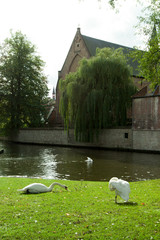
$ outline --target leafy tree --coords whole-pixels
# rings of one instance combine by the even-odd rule
[[[131,70],[123,53],[122,49],[115,50],[109,48],[97,49],[96,56],[89,59],[84,58],[81,62],[77,72],[68,74],[64,80],[61,78],[60,83],[61,98],[60,103],[60,112],[64,120],[65,126],[69,130],[69,126],[73,126],[75,130],[75,136],[78,141],[93,141],[95,135],[98,137],[99,130],[103,128],[107,128],[115,126],[121,126],[126,124],[126,111],[131,105],[131,96],[136,90],[131,79]]]
[[[154,85],[160,84],[160,13],[160,0],[151,0],[149,5],[143,10],[144,12],[144,17],[140,17],[139,19],[140,21],[138,26],[137,27],[139,30],[140,34],[143,34],[145,41],[145,51],[139,51],[139,50],[132,52],[132,54],[139,63],[139,69],[141,76],[143,76],[145,80],[149,81],[152,89],[156,86]]]
[[[35,127],[41,126],[43,121],[45,112],[45,108],[44,104],[46,103],[48,92],[46,78],[43,73],[43,69],[44,63],[39,56],[36,55],[35,46],[20,32],[16,32],[15,34],[11,33],[11,38],[6,39],[0,49],[0,96],[1,100],[0,105],[0,113],[1,111],[0,120],[1,126],[2,126],[8,129],[18,129],[21,127],[37,126]]]

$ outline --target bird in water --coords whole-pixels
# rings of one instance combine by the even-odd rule
[[[43,184],[39,183],[33,183],[29,185],[28,185],[22,189],[17,190],[19,191],[23,191],[21,192],[31,194],[42,193],[51,192],[52,190],[55,185],[59,185],[61,187],[67,190],[68,190],[67,186],[61,184],[57,182],[52,183],[49,187],[48,187]]]
[[[87,160],[84,160],[89,163],[93,163],[93,159],[92,159],[89,157],[87,157]]]
[[[118,195],[124,200],[127,202],[129,200],[130,186],[128,182],[124,180],[120,179],[116,178],[118,177],[114,177],[110,179],[109,184],[109,188],[111,191],[115,191],[115,203],[117,203],[117,197]]]

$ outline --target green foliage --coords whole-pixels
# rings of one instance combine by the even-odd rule
[[[84,59],[80,62],[80,66],[77,71],[78,72],[68,74],[65,80],[61,80],[59,85],[61,93],[60,112],[64,120],[66,128],[69,129],[69,126],[73,126],[75,130],[75,136],[78,141],[93,141],[95,135],[98,137],[99,130],[105,128],[116,126],[122,126],[126,124],[126,111],[131,105],[131,97],[135,92],[135,88],[131,79],[131,70],[127,63],[122,49],[115,50],[108,48],[98,49],[97,50],[96,56],[89,59]]]
[[[145,47],[146,45],[145,51],[140,51],[138,50],[134,52],[132,52],[132,56],[139,62],[139,69],[141,76],[143,76],[145,80],[146,80],[151,83],[151,88],[153,88],[158,84],[160,84],[160,13],[160,0],[151,0],[149,6],[143,10],[145,14],[144,13],[144,17],[139,17],[140,22],[138,26],[137,27],[139,30],[140,34],[144,36],[145,42]]]
[[[11,38],[5,40],[3,44],[0,49],[0,98],[1,96],[0,110],[1,114],[0,119],[0,125],[8,129],[17,129],[21,127],[34,126],[40,126],[44,118],[45,110],[44,106],[47,100],[48,89],[47,86],[46,78],[43,73],[44,62],[36,55],[35,46],[31,44],[28,40],[25,35],[20,32],[16,32],[15,34],[11,33]]]
[[[74,239],[98,239],[103,240],[120,239],[139,239],[137,240],[151,239],[158,240],[160,236],[160,231],[159,227],[160,223],[160,205],[159,196],[160,180],[155,180],[130,183],[131,189],[129,204],[125,203],[122,199],[118,198],[118,204],[114,203],[115,193],[108,190],[108,182],[67,181],[58,181],[68,186],[68,191],[56,186],[51,193],[24,195],[16,190],[34,182],[33,179],[21,178],[0,178],[0,239],[22,240],[31,239],[38,240],[51,239],[55,240]],[[40,182],[49,186],[54,180],[35,179]]]

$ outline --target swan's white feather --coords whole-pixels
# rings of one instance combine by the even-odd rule
[[[43,184],[39,183],[33,183],[29,185],[28,185],[22,189],[17,190],[20,191],[21,191],[25,193],[43,193],[52,191],[52,190],[54,186],[54,185],[58,185],[66,189],[67,191],[67,187],[66,186],[59,183],[55,183],[57,182],[53,183],[48,187]]]
[[[92,161],[94,160],[89,157],[86,158],[88,159],[84,161],[91,163],[94,162]]]
[[[117,177],[114,177],[110,179],[109,184],[109,188],[111,191],[115,191],[117,197],[118,194],[122,199],[124,199],[126,201],[128,201],[129,200],[130,186],[128,182],[124,180],[116,178]]]
[[[22,189],[19,189],[19,191],[27,192],[28,191],[30,193],[35,193],[48,192],[48,186],[47,188],[44,184],[38,183],[33,183],[27,186]]]

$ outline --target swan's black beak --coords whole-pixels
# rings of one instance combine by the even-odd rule
[[[69,191],[68,190],[68,187],[66,186],[65,185],[65,190]]]

